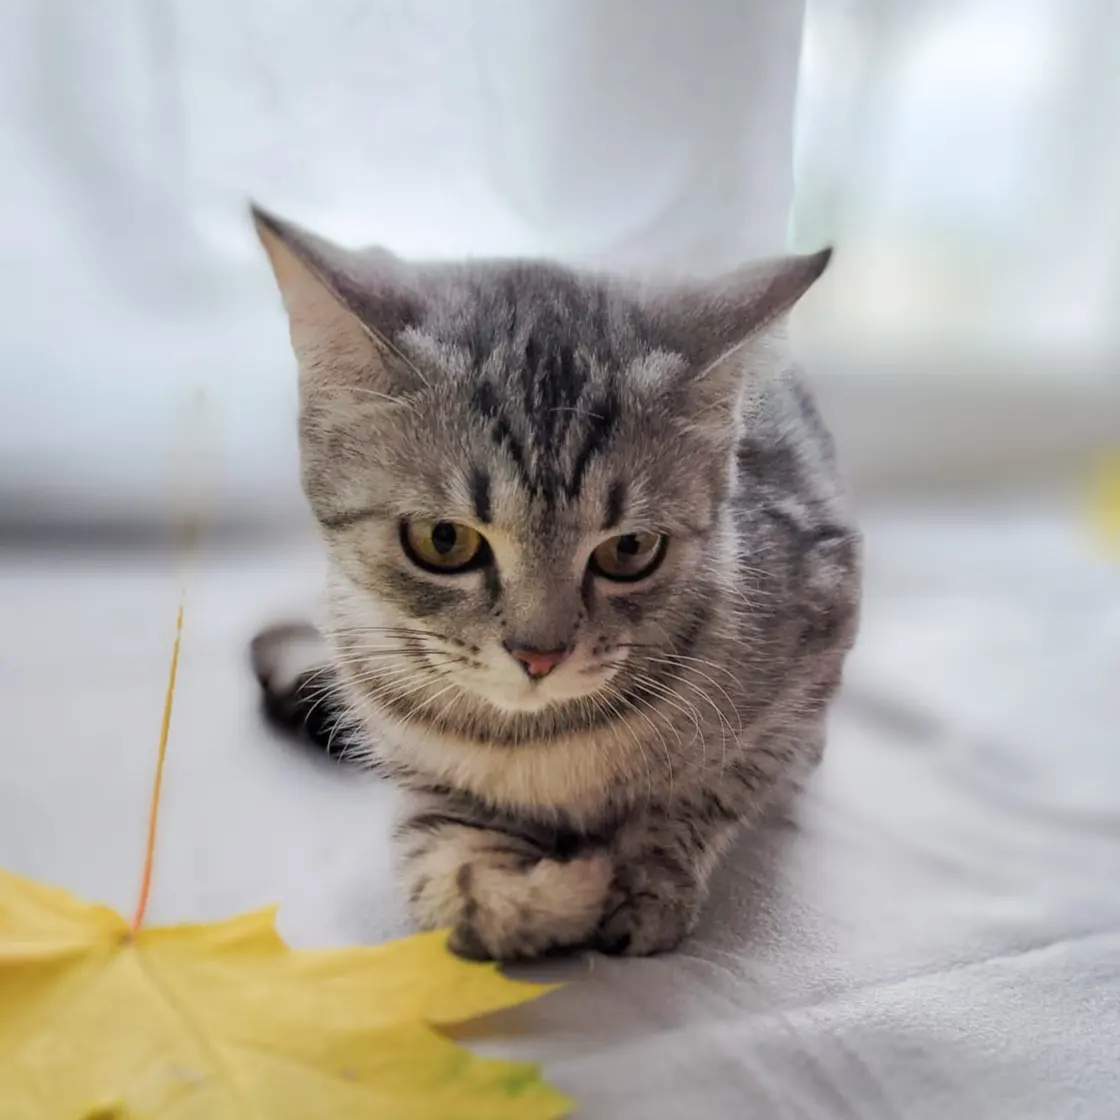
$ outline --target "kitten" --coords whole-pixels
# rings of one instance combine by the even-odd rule
[[[279,627],[256,638],[252,658],[272,711],[383,765],[406,790],[407,810],[394,833],[412,914],[420,927],[451,927],[451,947],[465,956],[513,960],[577,945],[636,956],[672,949],[697,923],[713,867],[736,833],[803,777],[821,756],[827,709],[857,627],[861,543],[835,468],[832,447],[799,373],[784,358],[780,318],[824,270],[829,253],[761,262],[714,282],[648,286],[529,261],[412,265],[379,250],[348,252],[275,217],[253,212],[282,293],[300,369],[302,482],[327,544],[330,568],[325,639],[308,626]]]

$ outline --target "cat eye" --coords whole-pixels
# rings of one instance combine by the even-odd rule
[[[447,521],[412,520],[401,522],[401,542],[406,555],[421,568],[443,574],[455,574],[477,566],[488,555],[488,547],[484,537],[471,527],[458,523]]]
[[[634,532],[613,537],[599,545],[592,554],[589,565],[593,573],[607,579],[618,582],[633,582],[649,576],[660,565],[665,553],[668,538],[663,535],[650,532]]]

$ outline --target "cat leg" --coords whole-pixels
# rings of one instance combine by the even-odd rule
[[[611,836],[609,847],[615,872],[603,917],[591,945],[604,953],[642,956],[674,949],[695,927],[709,892],[710,877],[720,858],[744,826],[759,823],[768,812],[788,806],[788,801],[820,759],[825,733],[825,706],[816,704],[801,721],[784,719],[778,727],[758,729],[753,749],[721,767],[718,781],[667,806],[654,804],[622,823]]]
[[[331,755],[342,755],[354,739],[354,731],[346,725],[336,690],[336,679],[328,646],[321,633],[309,622],[275,624],[256,635],[250,644],[250,663],[262,690],[262,705],[268,720],[286,730],[306,735],[308,739]]]
[[[550,829],[499,817],[478,803],[453,795],[430,794],[417,797],[396,833],[412,918],[423,929],[451,927],[450,948],[466,958],[503,960],[530,959],[553,951],[587,944],[599,924],[613,879],[611,858],[601,846],[594,847]]]
[[[681,812],[677,816],[655,807],[622,825],[612,838],[610,848],[614,872],[600,921],[590,946],[611,955],[643,956],[675,949],[695,927],[708,894],[710,876],[722,852],[729,846],[740,826],[738,820],[708,820]]]

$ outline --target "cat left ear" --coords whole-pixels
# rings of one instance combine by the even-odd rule
[[[717,279],[647,294],[642,303],[652,325],[652,334],[666,350],[681,355],[687,363],[682,386],[692,399],[696,414],[722,410],[732,416],[737,412],[747,374],[735,353],[766,327],[790,310],[827,268],[833,250],[827,249],[811,255],[782,257],[753,263]]]
[[[410,282],[408,264],[382,250],[349,251],[253,205],[251,211],[257,234],[269,258],[288,315],[291,341],[300,367],[301,392],[358,388],[393,397],[418,387],[425,380],[391,340],[418,318],[419,298]]]
[[[793,307],[825,270],[832,255],[831,248],[809,255],[780,257],[752,263],[715,279],[648,294],[643,302],[653,322],[655,333],[664,339],[667,347],[686,357],[694,368],[702,369],[719,361]]]

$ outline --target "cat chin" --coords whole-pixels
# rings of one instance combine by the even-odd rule
[[[480,699],[499,712],[511,714],[526,713],[535,713],[577,701],[592,694],[592,690],[585,690],[578,693],[559,695],[543,695],[535,690],[519,694],[494,691],[476,693]]]
[[[562,705],[566,701],[555,699],[544,699],[535,697],[517,698],[496,698],[491,696],[483,698],[486,704],[499,713],[512,715],[538,713]]]
[[[600,693],[606,684],[617,673],[617,665],[595,667],[598,671],[583,670],[564,672],[561,679],[549,679],[535,684],[527,682],[521,673],[512,679],[499,673],[459,678],[458,685],[478,700],[498,713],[511,715],[540,713],[548,709],[580,703]]]

